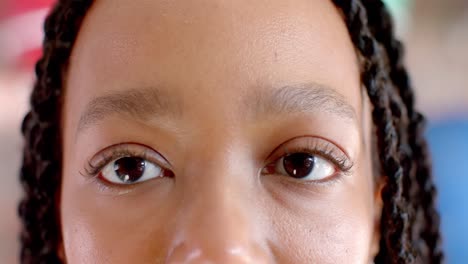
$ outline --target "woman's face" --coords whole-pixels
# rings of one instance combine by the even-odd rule
[[[66,82],[63,118],[63,176],[60,204],[64,251],[68,263],[369,263],[378,250],[380,208],[379,190],[375,186],[371,163],[371,128],[369,103],[361,91],[357,57],[342,17],[331,1],[307,0],[283,1],[224,1],[212,0],[190,1],[146,1],[102,0],[95,3],[85,18],[72,53]]]

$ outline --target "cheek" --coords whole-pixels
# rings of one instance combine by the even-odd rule
[[[325,203],[321,205],[317,204],[311,208],[306,212],[297,213],[283,213],[280,217],[276,217],[274,229],[278,235],[277,241],[281,241],[278,245],[278,251],[282,261],[296,263],[366,263],[370,246],[370,242],[372,227],[372,222],[368,221],[366,214],[358,208],[352,211],[347,208],[343,208],[334,204],[333,206]]]
[[[276,235],[274,246],[275,253],[280,259],[279,263],[368,263],[374,228],[372,196],[372,186],[366,178],[371,176],[367,170],[356,167],[356,173],[343,179],[333,185],[320,187],[321,191],[313,192],[302,192],[298,190],[291,192],[281,192],[269,204],[275,204],[275,208],[270,206],[269,215],[270,222]]]
[[[110,195],[98,195],[89,189],[73,190],[67,187],[67,181],[64,181],[62,199],[61,210],[63,241],[67,263],[161,263],[166,252],[168,243],[167,234],[171,224],[168,220],[171,214],[163,203],[156,202],[161,200],[157,192],[150,193],[146,192],[139,193],[132,196],[121,197]],[[140,201],[153,201],[145,203]]]

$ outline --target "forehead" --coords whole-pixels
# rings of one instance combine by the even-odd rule
[[[278,87],[295,83],[320,83],[332,88],[348,100],[351,105],[359,110],[359,77],[355,54],[342,18],[331,2],[321,0],[273,1],[233,1],[211,0],[189,1],[103,0],[95,3],[85,18],[72,54],[67,93],[68,98],[72,97],[71,108],[81,108],[93,98],[111,91],[126,90],[130,88],[159,86],[169,88],[168,95],[180,98],[209,101],[210,97],[217,98],[240,98],[256,87]]]

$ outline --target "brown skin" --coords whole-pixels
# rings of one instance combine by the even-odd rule
[[[68,263],[370,263],[378,250],[378,226],[381,204],[371,165],[370,109],[367,97],[362,97],[356,54],[341,16],[331,2],[319,0],[271,1],[144,1],[98,0],[86,16],[73,51],[67,76],[63,118],[63,177],[61,197],[61,215],[64,255]],[[94,164],[109,153],[122,151],[122,146],[136,155],[146,151],[146,160],[162,167],[167,175],[131,185],[112,185],[103,180],[102,174],[88,175],[89,163]],[[316,154],[333,166],[334,174],[322,180],[299,180],[271,169],[278,159],[295,149],[310,146],[327,149],[346,160],[346,165],[354,165],[345,174],[326,157]],[[281,108],[278,101],[264,102],[278,91],[298,91],[297,86],[304,87],[299,95],[282,103],[290,106]],[[316,91],[316,85],[329,96],[321,103],[303,95],[305,90]],[[127,98],[137,98],[138,102],[127,102]]]

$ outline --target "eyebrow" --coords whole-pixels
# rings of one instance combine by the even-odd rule
[[[162,90],[154,87],[149,88],[137,89],[131,89],[118,92],[114,92],[95,98],[87,104],[79,120],[77,128],[77,134],[89,127],[98,123],[109,116],[117,114],[127,114],[134,118],[141,120],[147,120],[151,117],[157,116],[162,117],[162,116],[173,117],[180,115],[181,111],[178,103],[173,100]]]
[[[275,90],[273,93],[266,89],[254,92],[254,95],[249,98],[245,101],[246,108],[249,114],[254,113],[254,119],[258,119],[261,116],[266,116],[299,113],[328,113],[337,116],[346,121],[357,123],[357,118],[355,110],[340,93],[329,87],[318,83],[304,83],[292,85],[283,86]]]
[[[294,85],[284,86],[271,92],[272,89],[253,89],[252,94],[245,99],[244,104],[243,111],[247,111],[244,115],[256,119],[268,116],[297,113],[329,113],[337,116],[346,121],[357,122],[356,114],[354,108],[346,101],[344,97],[333,89],[323,85],[315,83],[307,83]],[[111,116],[117,114],[125,114],[137,119],[145,121],[156,116],[161,117],[173,118],[181,115],[182,111],[179,103],[161,89],[154,87],[141,89],[131,89],[107,94],[95,98],[87,104],[83,113],[80,117],[77,128],[77,134]]]

